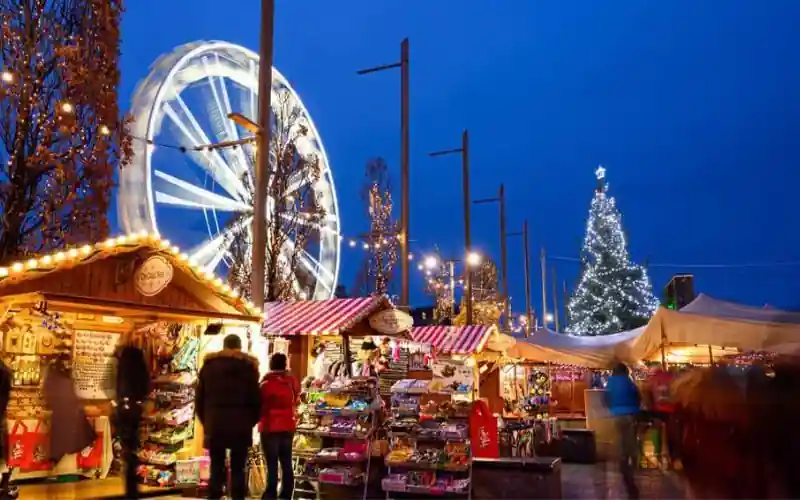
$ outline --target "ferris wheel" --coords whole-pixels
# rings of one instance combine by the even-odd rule
[[[253,121],[257,119],[259,55],[243,47],[222,41],[188,43],[159,58],[135,92],[132,104],[133,163],[120,171],[118,209],[120,223],[128,233],[145,231],[159,234],[187,249],[190,260],[208,271],[224,274],[241,262],[249,262],[252,245],[255,143],[216,149],[203,146],[245,139],[250,134],[228,118],[231,113],[238,113]],[[286,184],[287,192],[267,199],[267,218],[278,196],[291,199],[302,183],[306,182],[325,217],[303,222],[306,226],[302,247],[296,247],[292,231],[285,232],[278,262],[296,262],[294,268],[288,271],[296,295],[302,298],[323,299],[333,297],[337,282],[340,260],[340,221],[334,181],[323,144],[307,109],[283,75],[273,68],[272,73],[273,128],[279,103],[288,104],[295,110],[296,126],[303,130],[293,144],[301,157],[314,157],[318,175],[300,176]],[[271,153],[271,162],[274,169],[275,155]]]

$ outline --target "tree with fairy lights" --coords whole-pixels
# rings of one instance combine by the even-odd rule
[[[103,239],[109,231],[107,216],[115,170],[123,165],[132,152],[118,105],[121,0],[4,0],[0,5],[0,51],[2,58],[0,65],[0,212],[4,221],[0,228],[0,263],[64,246]]]
[[[398,224],[393,215],[393,205],[391,193],[391,185],[387,163],[381,158],[375,158],[368,161],[365,172],[365,180],[361,194],[369,220],[369,231],[365,236],[363,244],[367,252],[364,269],[358,278],[360,289],[366,294],[375,294],[380,295],[388,293],[394,268],[398,257]]]
[[[267,214],[267,241],[265,265],[265,301],[270,302],[296,298],[307,299],[306,285],[315,279],[310,270],[314,265],[300,266],[301,259],[307,259],[307,246],[318,243],[318,229],[326,215],[325,210],[320,202],[322,194],[315,188],[322,174],[322,165],[315,155],[301,153],[297,145],[308,132],[302,119],[303,114],[296,100],[287,90],[273,97],[273,127],[269,153],[273,159],[269,178]],[[249,231],[235,231],[230,247],[231,266],[228,280],[231,287],[245,297],[249,298],[251,267],[251,235]],[[228,220],[227,226],[247,227],[251,218],[250,213],[242,213]],[[247,192],[253,192],[253,178],[244,172],[242,179]]]
[[[477,269],[473,270],[472,279],[473,324],[486,325],[497,325],[502,311],[502,304],[499,298],[497,265],[487,257],[483,257]],[[459,313],[453,321],[455,325],[461,326],[466,324],[466,307],[462,296],[462,306]]]
[[[621,215],[616,206],[614,197],[608,194],[608,185],[605,179],[605,169],[601,166],[595,171],[598,183],[591,204],[582,254],[582,268],[579,282],[567,305],[568,319],[567,332],[580,335],[602,335],[628,330],[644,325],[658,308],[658,302],[652,292],[652,286],[644,268],[633,263],[628,253],[626,239],[621,224]]]

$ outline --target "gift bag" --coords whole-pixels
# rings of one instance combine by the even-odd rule
[[[478,400],[473,402],[469,420],[470,433],[473,455],[474,457],[487,458],[499,458],[499,448],[497,418],[489,411],[487,403],[483,400]]]
[[[27,431],[27,427],[22,420],[16,420],[11,430],[8,435],[7,446],[8,444],[8,459],[7,463],[9,468],[20,468],[24,465],[25,457],[29,452],[26,449],[24,436]]]
[[[49,470],[53,465],[49,459],[49,433],[41,431],[42,421],[38,420],[35,429],[31,431],[26,430],[23,436],[25,447],[26,455],[23,461],[23,465],[20,467],[23,472]]]
[[[97,432],[97,436],[93,444],[85,448],[75,456],[78,469],[85,470],[99,469],[102,465],[103,445],[103,432]]]

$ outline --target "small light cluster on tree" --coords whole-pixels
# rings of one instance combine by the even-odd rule
[[[132,150],[118,106],[120,36],[119,27],[122,4],[121,0],[4,0],[0,5],[0,30],[0,206],[3,223],[0,227],[0,263],[71,244],[100,240],[108,234],[107,213],[116,170],[127,162]]]
[[[302,110],[291,92],[285,91],[273,97],[273,126],[270,144],[271,170],[269,174],[267,209],[265,280],[265,301],[274,301],[308,298],[312,289],[315,278],[310,270],[318,267],[308,259],[306,248],[311,244],[318,243],[318,233],[326,216],[325,210],[320,202],[322,194],[314,188],[322,175],[322,165],[319,158],[314,155],[305,155],[298,149],[298,142],[309,132],[304,122]],[[251,214],[244,213],[232,218],[227,225],[240,228],[233,232],[230,253],[232,263],[229,275],[229,284],[243,296],[249,297],[250,291],[252,232],[248,230],[251,223]],[[243,174],[242,180],[250,197],[255,193],[254,180],[249,173]]]
[[[483,325],[497,325],[502,311],[502,303],[499,299],[497,266],[491,259],[484,257],[477,270],[472,270],[472,289],[473,313],[472,324]],[[462,300],[462,306],[453,323],[459,326],[466,324],[466,308]]]
[[[398,223],[393,216],[393,205],[391,191],[391,185],[387,163],[381,158],[375,158],[368,161],[365,171],[365,182],[362,188],[361,197],[364,203],[369,221],[369,230],[363,237],[366,254],[366,261],[363,270],[358,278],[361,290],[366,294],[382,295],[389,293],[392,276],[398,257]]]
[[[613,196],[608,195],[608,185],[605,180],[605,168],[599,167],[596,172],[598,183],[590,208],[582,254],[582,268],[579,282],[567,305],[568,321],[567,332],[578,335],[599,335],[615,333],[632,329],[644,325],[658,308],[658,301],[652,293],[652,287],[645,269],[633,263],[628,253],[626,240],[621,223],[621,216]]]

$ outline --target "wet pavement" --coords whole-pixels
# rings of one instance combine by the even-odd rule
[[[562,464],[562,497],[566,500],[613,499],[622,499],[627,497],[621,476],[613,465],[605,466],[601,464],[588,465],[570,464]],[[670,471],[652,470],[639,470],[635,476],[641,499],[678,499],[682,500],[688,498],[683,481],[676,473]]]
[[[603,499],[612,500],[628,498],[620,474],[613,466],[605,466],[601,464],[588,465],[574,464],[562,464],[562,499],[567,500],[594,500]],[[639,470],[636,477],[641,499],[678,500],[684,500],[688,498],[681,478],[673,472],[654,470]],[[182,497],[161,497],[165,500],[176,500]]]

